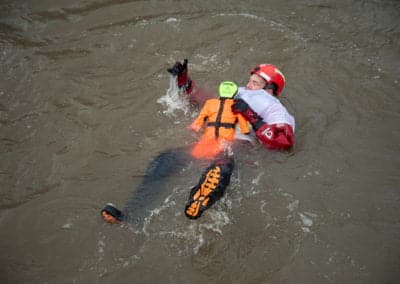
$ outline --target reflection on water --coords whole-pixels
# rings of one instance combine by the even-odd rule
[[[250,3],[203,1],[17,1],[5,0],[0,3],[0,215],[1,283],[92,283],[138,281],[142,283],[309,283],[394,283],[399,277],[399,193],[398,100],[399,68],[399,1],[327,1],[320,3],[305,1],[254,1]],[[123,206],[135,193],[151,160],[165,150],[189,146],[199,138],[185,129],[199,110],[189,106],[174,87],[166,69],[177,60],[188,58],[191,75],[198,85],[214,90],[221,80],[232,80],[245,85],[250,67],[263,62],[275,63],[285,74],[287,83],[281,100],[296,117],[296,145],[291,153],[277,153],[264,150],[256,143],[237,151],[231,184],[222,199],[197,221],[187,220],[183,211],[189,191],[206,165],[187,164],[163,184],[165,191],[139,228],[128,224],[112,226],[101,221],[99,211],[106,201]]]

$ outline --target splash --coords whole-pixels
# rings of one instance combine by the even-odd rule
[[[211,219],[210,221],[205,223],[201,223],[196,226],[188,226],[192,230],[190,234],[186,236],[194,241],[197,241],[192,249],[195,254],[198,254],[200,250],[206,242],[205,235],[206,233],[211,231],[218,234],[223,235],[222,228],[231,223],[227,213],[223,211],[217,210],[208,210],[208,214]]]
[[[207,223],[203,223],[199,226],[202,231],[203,227],[206,230],[212,231],[221,235],[223,235],[222,228],[230,223],[231,223],[227,213],[223,211],[217,210],[209,210],[209,217],[211,218],[211,222]]]
[[[253,14],[245,13],[220,13],[215,16],[222,16],[222,17],[226,16],[239,17],[243,17],[253,19],[257,21],[264,22],[266,22],[266,19],[264,17],[260,17]]]
[[[188,101],[182,96],[180,91],[177,85],[176,78],[177,77],[171,76],[170,75],[169,87],[166,92],[166,94],[158,99],[157,102],[161,104],[167,109],[162,112],[166,115],[169,116],[175,116],[176,111],[183,111],[185,115],[189,112],[189,110],[190,106]]]
[[[161,212],[167,209],[176,205],[175,201],[171,199],[173,194],[176,193],[176,189],[174,189],[172,194],[166,197],[166,198],[161,206],[150,211],[150,212],[149,216],[145,218],[145,221],[143,225],[142,231],[146,236],[150,236],[150,232],[148,230],[153,218],[161,214]]]
[[[304,233],[309,233],[311,228],[313,224],[313,220],[308,216],[304,215],[307,214],[298,213],[302,221],[303,225],[302,229]]]

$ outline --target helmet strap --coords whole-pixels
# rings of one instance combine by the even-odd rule
[[[272,89],[273,94],[276,96],[277,86],[275,83],[267,83],[265,87],[264,88],[265,90]]]

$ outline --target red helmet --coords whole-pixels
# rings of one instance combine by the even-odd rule
[[[269,64],[260,64],[255,67],[255,68],[251,70],[251,74],[256,74],[263,78],[267,83],[267,87],[270,83],[275,85],[273,93],[277,96],[281,93],[283,88],[284,88],[285,82],[285,78],[281,71],[273,65]]]

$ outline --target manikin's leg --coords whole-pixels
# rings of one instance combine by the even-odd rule
[[[184,166],[190,160],[187,150],[182,148],[174,150],[167,151],[160,154],[150,162],[143,179],[132,197],[127,202],[122,211],[118,209],[112,204],[108,204],[102,209],[101,214],[104,220],[110,223],[117,223],[121,221],[125,221],[140,226],[148,215],[150,211],[156,208],[160,205],[160,200],[167,196],[168,193],[163,186],[169,176]]]
[[[104,220],[110,223],[128,222],[137,226],[141,226],[149,213],[160,205],[160,202],[166,194],[164,184],[166,180],[171,174],[191,160],[192,158],[188,156],[187,151],[176,150],[162,153],[155,158],[150,164],[142,181],[131,199],[127,202],[122,211],[118,209],[112,204],[108,204],[102,209],[101,214]],[[188,218],[193,219],[199,218],[204,211],[209,208],[218,200],[223,196],[226,188],[229,184],[234,167],[234,161],[232,157],[221,157],[214,160],[204,171],[197,185],[191,189],[188,200],[185,207],[185,213]]]

